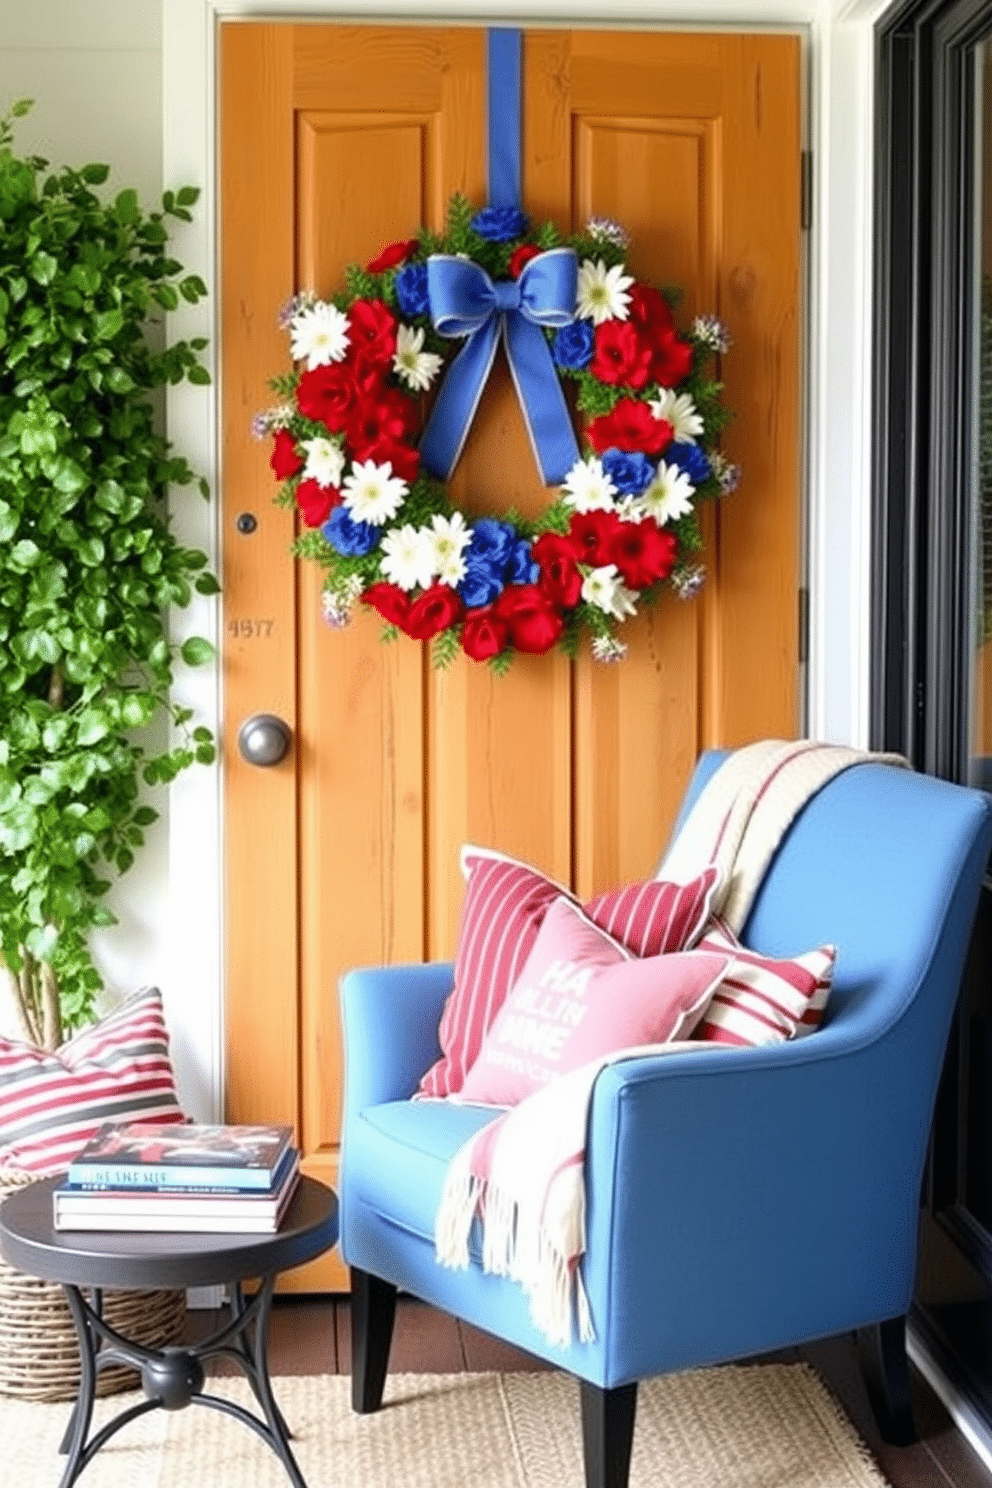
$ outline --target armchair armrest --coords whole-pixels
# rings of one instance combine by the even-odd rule
[[[436,1033],[444,1003],[453,985],[453,963],[429,963],[351,970],[339,982],[345,1050],[345,1117],[369,1105],[410,1098],[426,1070],[441,1056]]]
[[[907,1017],[870,1044],[850,1038],[836,1025],[799,1041],[762,1049],[720,1049],[623,1061],[604,1068],[594,1087],[586,1155],[588,1213],[585,1279],[597,1332],[609,1340],[608,1379],[612,1384],[654,1370],[746,1356],[792,1341],[835,1333],[906,1312],[913,1291],[918,1203],[933,1093],[914,1086],[911,1019]]]

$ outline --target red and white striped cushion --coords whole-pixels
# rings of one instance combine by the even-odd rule
[[[719,871],[711,865],[696,878],[685,885],[663,880],[653,880],[640,884],[634,884],[596,896],[583,907],[587,917],[640,958],[684,950],[692,946],[707,921]]]
[[[579,903],[567,890],[534,868],[494,851],[466,845],[461,852],[461,869],[467,881],[454,974],[454,986],[442,1013],[438,1033],[442,1056],[423,1077],[417,1095],[442,1097],[460,1092],[467,1073],[477,1059],[484,1038],[529,957],[549,905],[562,894],[575,904]],[[597,896],[583,908],[592,921],[639,956],[686,949],[706,924],[718,870],[710,867],[688,886],[654,880]]]
[[[780,959],[759,954],[743,946],[724,922],[714,917],[706,927],[696,949],[732,955],[734,960],[692,1035],[693,1039],[751,1047],[783,1041],[810,1033],[820,1025],[831,986],[836,947],[828,944],[796,957]]]
[[[100,1022],[84,1030],[53,1053],[31,1044],[0,1037],[0,1167],[34,1174],[63,1172],[80,1149],[105,1121],[131,1122],[136,1121],[179,1122],[185,1118],[177,1101],[162,1004],[159,989],[149,988],[136,993]]]

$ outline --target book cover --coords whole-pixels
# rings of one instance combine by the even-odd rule
[[[135,1186],[152,1189],[168,1187],[271,1189],[279,1164],[292,1140],[291,1126],[247,1126],[186,1124],[106,1123],[69,1165],[68,1180],[73,1186],[98,1184],[119,1187]]]
[[[300,1179],[298,1160],[287,1175],[278,1193],[263,1197],[201,1196],[121,1192],[85,1194],[60,1187],[53,1192],[53,1222],[55,1230],[150,1231],[226,1232],[233,1233],[276,1231]]]
[[[145,1183],[140,1177],[122,1183],[99,1180],[87,1177],[77,1182],[68,1174],[60,1187],[59,1192],[69,1195],[116,1197],[120,1195],[197,1196],[235,1198],[270,1198],[279,1192],[286,1177],[299,1164],[299,1151],[293,1146],[287,1146],[280,1157],[269,1188],[263,1188],[239,1180],[211,1183],[182,1181],[186,1175],[180,1169],[170,1170],[170,1182]]]

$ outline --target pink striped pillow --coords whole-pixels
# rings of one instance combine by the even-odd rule
[[[820,1025],[830,989],[837,948],[830,944],[793,958],[772,958],[743,947],[723,920],[714,917],[706,927],[696,949],[733,956],[733,962],[692,1035],[693,1039],[739,1046],[755,1046],[780,1042],[810,1033]]]
[[[460,862],[467,884],[454,971],[454,987],[445,1004],[437,1033],[443,1055],[424,1076],[416,1093],[420,1096],[442,1097],[457,1093],[477,1058],[485,1036],[527,961],[549,905],[561,895],[578,904],[565,888],[537,870],[493,850],[464,845]],[[584,909],[590,920],[639,955],[653,955],[687,948],[706,922],[718,872],[712,866],[687,886],[655,880],[597,896]]]
[[[27,1043],[0,1037],[0,1168],[36,1174],[66,1171],[72,1158],[105,1121],[181,1122],[185,1117],[177,1101],[161,997],[157,988],[137,992],[112,1013],[51,1053]]]

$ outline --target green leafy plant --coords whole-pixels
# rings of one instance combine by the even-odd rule
[[[161,436],[153,403],[156,388],[181,382],[208,383],[200,338],[163,347],[155,317],[207,293],[203,281],[169,256],[167,217],[188,221],[198,192],[190,187],[163,195],[161,211],[144,212],[130,188],[106,202],[95,191],[110,175],[104,164],[47,172],[47,161],[13,153],[13,122],[32,106],[23,99],[0,122],[0,955],[25,1036],[49,1048],[92,1017],[101,980],[90,955],[91,931],[115,922],[104,901],[112,876],[128,871],[157,813],[143,798],[142,785],[165,785],[195,761],[210,762],[216,753],[212,733],[169,700],[177,654],[167,634],[166,609],[219,589],[203,553],[182,547],[170,531],[164,500],[168,485],[208,487]],[[214,653],[209,641],[193,636],[180,649],[187,665],[205,664]],[[167,716],[179,727],[171,748],[165,743]]]

